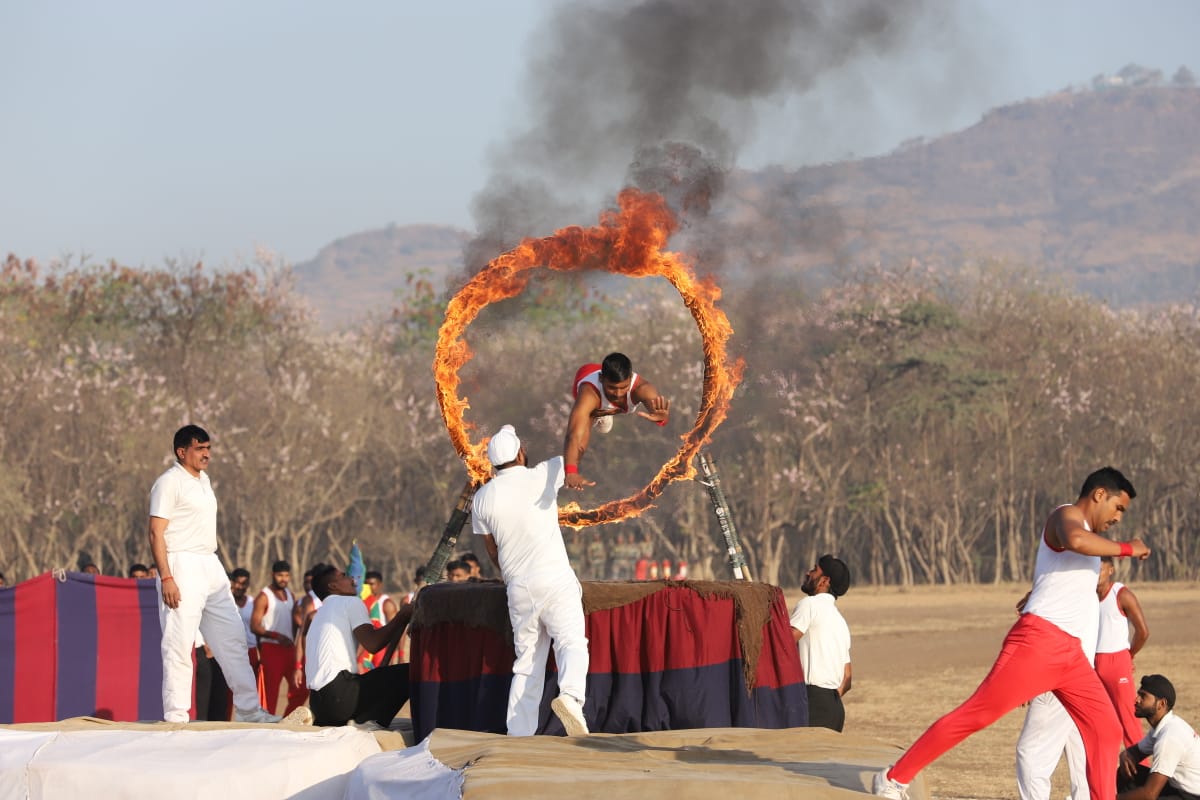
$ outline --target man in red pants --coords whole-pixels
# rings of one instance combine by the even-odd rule
[[[1134,593],[1123,584],[1113,580],[1115,566],[1111,558],[1102,559],[1098,594],[1100,601],[1100,623],[1095,668],[1120,720],[1125,748],[1135,745],[1145,736],[1142,726],[1135,714],[1137,689],[1133,683],[1133,659],[1149,638],[1149,629],[1139,602]],[[1129,632],[1131,623],[1133,628],[1132,639]]]
[[[1081,643],[1095,638],[1099,622],[1099,602],[1096,591],[1101,555],[1147,558],[1151,550],[1139,539],[1118,543],[1099,535],[1118,523],[1137,491],[1118,470],[1108,466],[1088,476],[1075,503],[1055,508],[1046,521],[1036,557],[1033,587],[1019,620],[1007,634],[1000,653],[989,674],[969,699],[933,724],[893,766],[878,773],[873,780],[873,794],[895,800],[906,800],[908,785],[922,769],[971,734],[985,728],[1006,713],[1042,693],[1052,690],[1075,722],[1083,738],[1087,762],[1087,776],[1091,800],[1113,800],[1121,732],[1116,713]]]
[[[252,631],[258,636],[265,708],[272,709],[277,706],[281,681],[287,683],[287,704],[284,716],[306,703],[308,688],[295,686],[289,677],[293,675],[296,661],[293,614],[295,599],[290,589],[290,565],[281,559],[272,564],[272,582],[255,597],[251,621]]]

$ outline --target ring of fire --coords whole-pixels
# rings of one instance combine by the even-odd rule
[[[514,297],[524,291],[531,269],[546,268],[560,272],[602,270],[631,277],[662,276],[674,286],[694,318],[703,341],[704,375],[701,402],[693,428],[682,438],[682,445],[643,489],[632,495],[585,511],[572,502],[560,510],[560,523],[573,529],[639,516],[670,482],[694,477],[693,459],[727,415],[733,393],[741,378],[743,362],[727,360],[726,343],[733,331],[726,314],[715,306],[722,292],[712,279],[698,279],[681,256],[662,249],[679,225],[662,196],[627,188],[618,195],[618,209],[602,212],[598,226],[564,228],[545,238],[523,240],[516,248],[493,259],[450,300],[438,335],[434,364],[438,401],[444,423],[457,453],[464,459],[472,482],[481,486],[492,470],[486,456],[486,440],[472,444],[464,414],[470,403],[457,395],[460,368],[473,357],[462,336],[483,308],[494,302]]]

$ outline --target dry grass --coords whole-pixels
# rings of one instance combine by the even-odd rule
[[[999,650],[1004,634],[1015,619],[1014,604],[1029,587],[1027,585],[927,587],[915,589],[855,589],[838,601],[853,636],[854,685],[847,697],[847,731],[866,734],[906,748],[930,723],[965,699],[985,676]],[[1200,585],[1192,583],[1134,585],[1152,631],[1150,641],[1135,663],[1136,675],[1157,672],[1168,676],[1176,686],[1180,717],[1200,725],[1200,671],[1196,667],[1200,626]],[[1025,713],[1020,708],[962,743],[928,768],[924,774],[934,798],[1016,798],[1015,745]],[[1051,796],[1066,796],[1066,767],[1060,763]],[[790,608],[801,595],[795,590],[787,592]]]

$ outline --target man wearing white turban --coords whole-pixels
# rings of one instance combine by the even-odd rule
[[[472,514],[474,533],[483,536],[486,550],[505,580],[509,613],[514,635],[515,658],[507,712],[508,735],[527,736],[536,732],[550,646],[552,641],[558,672],[559,693],[550,706],[569,735],[587,735],[588,729],[583,712],[588,664],[588,654],[580,584],[570,566],[558,521],[557,493],[564,483],[563,457],[556,457],[529,469],[524,449],[512,425],[505,425],[488,441],[488,457],[495,470],[494,477],[474,494]]]

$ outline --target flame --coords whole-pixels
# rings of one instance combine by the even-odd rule
[[[472,444],[464,415],[470,403],[457,395],[460,368],[473,356],[462,336],[485,306],[518,295],[526,288],[530,270],[542,267],[561,272],[603,270],[632,277],[663,276],[675,287],[695,320],[703,340],[704,374],[701,403],[692,429],[683,437],[680,449],[637,494],[586,511],[573,502],[560,510],[560,524],[575,528],[617,521],[641,514],[670,482],[692,478],[696,474],[691,462],[726,416],[734,391],[741,379],[742,361],[729,362],[725,344],[734,331],[723,311],[715,307],[722,291],[711,278],[698,279],[682,256],[663,249],[679,225],[661,195],[626,188],[618,195],[618,209],[603,212],[596,227],[570,226],[542,239],[525,239],[516,248],[493,259],[450,300],[439,332],[434,363],[438,403],[455,451],[464,459],[471,480],[480,486],[491,474],[484,441]]]

